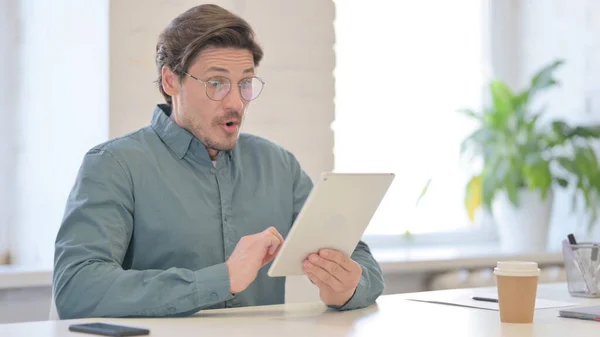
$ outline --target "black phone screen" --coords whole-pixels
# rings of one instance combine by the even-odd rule
[[[151,332],[147,329],[127,326],[108,324],[104,323],[87,323],[83,324],[75,324],[68,327],[70,331],[87,333],[99,335],[110,336],[136,336],[147,335]]]

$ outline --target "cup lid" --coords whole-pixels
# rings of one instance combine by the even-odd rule
[[[498,261],[497,266],[494,270],[495,275],[506,276],[539,276],[540,270],[536,262],[526,261]]]

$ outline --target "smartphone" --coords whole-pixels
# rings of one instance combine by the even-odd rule
[[[86,323],[84,324],[75,324],[69,326],[69,330],[75,332],[80,332],[108,336],[115,336],[119,337],[124,336],[136,336],[147,335],[151,332],[147,329],[127,326],[116,325],[103,323]]]

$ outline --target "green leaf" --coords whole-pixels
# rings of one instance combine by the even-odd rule
[[[597,194],[600,196],[600,172],[596,172],[596,174],[593,174],[591,178],[590,177],[590,182],[595,189]]]
[[[590,155],[586,152],[587,148],[577,148],[575,156],[575,163],[577,171],[574,173],[587,178],[594,172],[597,172],[597,162],[590,160]]]
[[[526,124],[527,128],[527,131],[531,132],[535,130],[536,124],[542,114],[541,112],[532,116],[531,120]]]
[[[483,202],[489,209],[491,205],[496,190],[502,187],[502,181],[506,175],[508,171],[508,166],[507,162],[500,160],[499,157],[492,157],[491,161],[487,162],[482,173],[483,186],[482,187]]]
[[[564,139],[569,138],[573,131],[572,130],[565,122],[560,120],[557,120],[552,122],[552,128],[554,132],[558,135],[562,136]]]
[[[588,146],[581,148],[580,152],[583,157],[585,157],[589,164],[590,177],[595,174],[599,174],[598,160],[596,155],[593,149],[588,145]]]
[[[470,109],[459,109],[458,112],[463,114],[468,117],[470,117],[476,119],[480,121],[483,121],[483,117],[474,111]]]
[[[529,97],[533,96],[542,89],[546,89],[558,83],[553,77],[553,72],[565,62],[562,60],[557,60],[539,70],[533,77],[531,81],[531,87]]]
[[[491,203],[493,199],[495,193],[496,187],[496,182],[493,176],[492,176],[487,175],[483,176],[483,189],[482,187],[483,193],[483,203],[489,208],[491,208]]]
[[[474,145],[476,149],[484,146],[491,140],[493,136],[487,128],[482,128],[475,131],[464,140],[463,140],[461,144],[460,151],[461,155],[465,153],[469,146],[472,144]],[[478,153],[480,151],[475,151]]]
[[[419,196],[416,202],[415,208],[417,205],[418,207],[418,205],[420,201],[425,195],[427,191],[432,180],[432,178],[431,178],[429,179],[428,179]]]
[[[500,180],[504,179],[509,175],[511,168],[508,161],[498,158],[495,162],[493,172],[494,176],[498,178]]]
[[[513,104],[513,95],[507,85],[499,80],[495,80],[491,82],[490,87],[494,106],[498,113],[500,117],[506,118],[513,113],[514,109]]]
[[[518,108],[526,106],[528,102],[529,98],[529,90],[526,90],[515,96],[513,100],[513,104],[515,108]]]
[[[515,207],[519,206],[518,190],[517,183],[516,185],[514,179],[511,178],[511,175],[508,175],[504,182],[508,197],[511,202]]]
[[[589,187],[583,187],[582,189],[586,205],[590,212],[590,224],[594,222],[597,218],[597,212],[598,206],[596,202],[596,198],[595,196]]]
[[[578,173],[576,164],[570,159],[566,157],[557,157],[556,159],[559,164],[566,170],[577,175],[577,173]]]
[[[578,203],[578,195],[575,191],[572,195],[572,210],[570,211],[574,212],[576,211]],[[580,185],[580,183],[578,180],[575,185],[578,189]]]
[[[542,198],[545,200],[548,192],[552,185],[552,174],[551,174],[549,162],[546,160],[538,153],[537,155],[533,155],[528,157],[527,163],[523,167],[523,174],[525,177],[531,190],[540,189]]]
[[[571,137],[576,137],[574,136],[585,138],[600,138],[600,126],[594,126],[590,127],[577,127],[571,131],[570,136]]]

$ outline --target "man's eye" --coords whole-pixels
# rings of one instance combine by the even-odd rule
[[[222,86],[222,83],[220,81],[214,80],[210,80],[212,81],[208,81],[208,84],[213,87],[217,87]]]
[[[248,88],[252,86],[252,80],[250,79],[246,79],[241,82],[241,86],[245,88]]]

